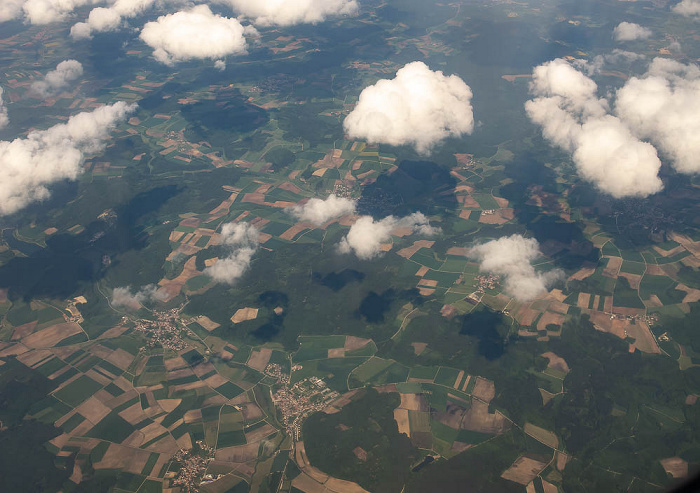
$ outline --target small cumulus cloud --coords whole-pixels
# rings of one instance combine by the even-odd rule
[[[371,143],[383,143],[393,145],[411,145],[421,154],[428,154],[433,147],[449,137],[456,137],[472,133],[474,128],[474,119],[471,101],[473,95],[469,86],[456,75],[446,76],[440,71],[433,71],[422,62],[412,62],[400,69],[394,79],[383,79],[361,91],[357,105],[345,119],[343,124],[346,132],[351,138],[364,139]]]
[[[226,62],[223,60],[216,60],[214,64],[214,66],[217,70],[222,71],[224,71],[226,68]]]
[[[227,4],[236,12],[244,17],[252,19],[254,23],[262,26],[275,25],[286,26],[307,23],[315,24],[324,21],[329,18],[347,15],[354,15],[358,10],[358,4],[356,0],[297,0],[293,1],[277,0],[217,0],[217,3]]]
[[[347,235],[341,241],[338,246],[339,253],[353,253],[362,260],[369,260],[378,256],[381,252],[382,243],[389,241],[393,231],[401,229],[410,229],[412,233],[427,236],[432,236],[440,232],[439,228],[431,226],[427,217],[419,212],[400,218],[389,216],[377,221],[370,216],[361,216],[353,225]]]
[[[188,10],[162,16],[155,21],[146,23],[141,32],[140,38],[154,50],[153,55],[156,60],[167,65],[194,59],[207,59],[217,60],[229,55],[241,55],[247,53],[247,45],[246,36],[253,36],[257,34],[254,28],[248,26],[244,27],[237,19],[223,17],[215,14],[205,5],[200,5]]]
[[[71,59],[60,62],[55,69],[47,73],[43,80],[35,81],[30,87],[29,92],[42,98],[57,94],[69,88],[73,82],[80,78],[83,74],[83,68],[80,62]]]
[[[258,229],[247,223],[227,223],[223,225],[221,235],[221,244],[225,246],[229,249],[227,256],[219,259],[216,263],[205,269],[204,273],[216,281],[222,283],[232,284],[241,277],[248,269],[252,261],[252,259],[259,247],[259,233]]]
[[[110,7],[97,7],[90,12],[87,19],[83,22],[77,23],[71,28],[70,34],[73,39],[82,39],[91,38],[94,33],[115,31],[121,27],[125,18],[132,18],[143,13],[149,8],[153,6],[156,0],[116,0]]]
[[[288,209],[291,215],[302,221],[310,222],[318,226],[323,224],[331,220],[350,214],[354,214],[356,209],[356,201],[331,194],[324,200],[317,198],[313,198],[302,205],[294,206]]]
[[[563,59],[557,59],[534,68],[531,91],[536,97],[526,103],[526,112],[532,121],[541,126],[544,137],[563,149],[571,152],[579,174],[586,180],[595,184],[600,190],[617,198],[630,197],[645,197],[662,190],[662,183],[658,175],[661,164],[655,148],[651,144],[642,141],[617,117],[610,114],[607,100],[598,98],[596,83]]]
[[[113,289],[111,303],[112,307],[121,307],[133,310],[137,310],[145,304],[151,302],[165,300],[164,296],[160,293],[156,285],[150,284],[132,293],[131,286],[123,287],[118,287]]]
[[[674,6],[672,10],[677,13],[686,17],[693,17],[697,18],[700,17],[700,0],[683,0]]]
[[[651,30],[636,23],[622,22],[614,28],[613,35],[615,40],[623,42],[628,41],[641,40],[650,38],[653,34]]]
[[[507,294],[521,301],[530,301],[548,290],[552,284],[563,277],[563,272],[558,269],[543,273],[537,273],[531,262],[540,256],[539,244],[536,239],[526,238],[517,234],[478,245],[469,250],[469,256],[479,262],[481,271],[503,276],[505,283],[504,289]]]
[[[136,109],[137,105],[118,102],[112,105],[103,106],[91,112],[86,112],[71,116],[67,122],[53,126],[46,130],[33,130],[24,138],[18,138],[12,141],[0,141],[0,175],[4,177],[0,183],[0,216],[14,213],[33,202],[44,200],[49,197],[50,193],[47,187],[51,184],[64,179],[74,180],[82,173],[82,164],[86,153],[93,154],[102,150],[111,131],[131,113]]]

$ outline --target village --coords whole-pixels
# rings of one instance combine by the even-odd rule
[[[146,346],[150,348],[161,347],[175,351],[180,351],[187,348],[188,344],[183,340],[183,336],[188,332],[179,318],[179,309],[172,309],[167,311],[153,311],[157,320],[138,319],[135,323],[135,330],[144,334],[148,341]]]
[[[277,364],[269,364],[265,371],[267,375],[277,379],[277,385],[282,386],[273,395],[273,402],[282,414],[282,420],[288,434],[297,442],[300,438],[303,422],[310,414],[324,409],[341,395],[338,392],[331,390],[322,379],[314,376],[301,380],[290,387],[290,376],[283,372],[281,366]],[[292,367],[292,371],[298,370],[302,367],[298,365]]]
[[[195,493],[199,491],[198,486],[217,480],[219,475],[205,474],[210,461],[214,458],[214,449],[208,446],[202,441],[196,441],[197,448],[188,450],[180,449],[175,455],[172,460],[179,468],[177,472],[172,471],[166,475],[166,479],[170,476],[175,478],[172,481],[172,486],[179,486],[181,491],[189,493]]]

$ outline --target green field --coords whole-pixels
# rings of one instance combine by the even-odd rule
[[[56,398],[69,405],[75,407],[87,399],[100,389],[103,386],[86,375],[82,375],[58,391],[54,394]]]

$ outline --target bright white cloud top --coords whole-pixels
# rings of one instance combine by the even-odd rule
[[[90,12],[87,19],[83,22],[77,23],[71,28],[70,34],[73,39],[82,39],[91,38],[94,32],[108,32],[117,30],[124,24],[124,19],[134,17],[144,12],[154,4],[156,0],[116,0],[110,7],[97,7]]]
[[[4,91],[2,87],[0,87],[0,129],[7,127],[9,123],[8,111],[4,101],[3,94]]]
[[[104,3],[104,0],[24,0],[21,11],[16,13],[16,17],[22,14],[30,24],[42,25],[65,20],[76,8]]]
[[[60,62],[55,69],[47,73],[43,80],[39,80],[33,83],[30,87],[30,92],[41,97],[48,97],[59,93],[64,90],[69,88],[73,82],[80,78],[83,74],[83,68],[80,62],[71,59]]]
[[[304,204],[295,206],[289,209],[290,214],[302,221],[306,221],[318,226],[323,224],[331,220],[350,214],[354,214],[356,209],[356,201],[331,194],[325,200],[317,198],[312,198]]]
[[[253,226],[247,223],[227,223],[223,225],[221,235],[221,244],[229,247],[229,252],[227,256],[219,259],[216,263],[205,269],[204,273],[216,281],[221,283],[234,284],[249,268],[253,257],[259,246],[259,231]]]
[[[526,111],[532,121],[542,127],[544,137],[563,149],[571,152],[579,173],[584,179],[596,185],[600,190],[617,198],[630,197],[645,197],[662,190],[662,183],[658,176],[661,163],[652,144],[640,141],[620,119],[608,113],[608,101],[597,98],[597,86],[595,82],[562,59],[557,59],[534,68],[531,91],[537,98],[526,102]]]
[[[246,35],[255,35],[255,30],[249,26],[245,27],[237,20],[220,16],[212,13],[207,5],[199,5],[187,11],[183,11],[159,17],[156,21],[147,23],[141,31],[140,38],[154,50],[153,56],[160,62],[169,65],[179,62],[195,59],[208,59],[217,60],[229,55],[241,55],[247,53],[247,46]]]
[[[686,17],[700,17],[700,0],[683,0],[672,8],[673,11]]]
[[[505,279],[504,288],[507,294],[521,301],[529,301],[546,292],[553,283],[562,277],[563,273],[558,269],[543,273],[537,273],[531,262],[540,256],[539,244],[535,238],[527,238],[517,234],[478,245],[469,250],[469,255],[480,263],[480,270],[501,276]]]
[[[615,106],[616,112],[637,135],[653,142],[664,155],[670,158],[672,166],[678,171],[684,173],[700,173],[700,67],[693,65],[685,65],[670,59],[656,58],[642,77],[631,77],[618,92]]]
[[[627,22],[622,22],[617,26],[616,26],[613,32],[614,38],[617,41],[623,42],[628,41],[641,40],[650,38],[653,34],[651,30],[638,24]]]
[[[456,137],[472,133],[474,126],[473,110],[471,106],[472,92],[469,86],[456,75],[446,76],[440,71],[432,71],[423,62],[411,62],[398,71],[394,79],[384,79],[364,89],[360,95],[358,103],[344,121],[344,129],[351,138],[363,139],[371,143],[381,143],[393,145],[411,145],[421,154],[428,154],[433,147],[449,137]]]
[[[389,216],[377,221],[370,216],[362,216],[352,226],[346,237],[342,239],[338,247],[340,253],[353,253],[362,260],[369,260],[378,256],[381,252],[381,245],[391,239],[392,232],[401,229],[410,229],[412,233],[427,236],[438,234],[439,229],[431,226],[427,217],[418,211],[408,216],[401,218]]]
[[[254,21],[254,23],[262,26],[275,25],[286,26],[307,23],[315,24],[334,17],[352,15],[358,11],[358,5],[357,0],[231,0],[216,0],[220,3],[228,5],[239,14]]]
[[[16,212],[32,202],[44,200],[49,197],[50,193],[47,187],[51,184],[64,179],[75,180],[81,173],[85,154],[93,154],[102,150],[112,130],[132,112],[136,109],[136,105],[118,102],[112,105],[100,107],[91,112],[85,112],[70,117],[68,121],[45,130],[32,131],[24,138],[0,142],[0,175],[4,178],[0,182],[0,216]]]

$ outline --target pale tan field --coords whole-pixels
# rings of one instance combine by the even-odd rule
[[[497,412],[493,414],[488,413],[488,404],[474,399],[470,408],[464,417],[461,424],[461,428],[485,433],[496,434],[502,433],[510,427],[510,422],[501,414]]]
[[[643,352],[659,354],[661,351],[656,342],[656,340],[647,324],[638,320],[637,320],[635,324],[628,324],[626,328],[628,335],[635,339],[633,346]]]
[[[94,396],[92,396],[77,408],[78,412],[92,423],[96,425],[106,416],[111,412],[111,409],[104,404]]]
[[[31,334],[23,339],[22,342],[25,346],[33,348],[41,348],[52,347],[59,343],[62,340],[82,332],[82,328],[78,324],[71,322],[65,322],[48,327]]]
[[[277,431],[273,426],[269,424],[265,424],[265,425],[250,432],[245,434],[246,440],[249,443],[255,443],[272,434]]]
[[[272,349],[266,348],[262,348],[252,352],[247,363],[249,367],[259,371],[264,371],[267,365],[272,354]]]
[[[345,341],[344,348],[347,351],[351,351],[362,348],[371,342],[371,339],[367,339],[353,336],[347,336]]]
[[[529,483],[546,467],[546,463],[540,462],[530,458],[523,456],[515,461],[500,477],[526,486]]]
[[[559,440],[555,433],[534,425],[530,423],[526,423],[524,427],[525,433],[533,437],[539,441],[553,448],[557,448],[559,444]]]
[[[429,408],[427,400],[423,395],[417,394],[404,394],[400,394],[401,401],[400,408],[408,410],[428,412]]]
[[[327,350],[327,358],[331,359],[332,358],[341,358],[345,357],[345,352],[347,351],[343,348],[333,348]]]
[[[608,261],[607,265],[603,271],[603,275],[614,279],[618,276],[623,260],[621,257],[608,257]]]
[[[489,380],[479,377],[478,377],[474,388],[472,394],[476,397],[488,403],[495,397],[495,386],[493,382]]]
[[[397,423],[399,433],[403,433],[410,437],[410,432],[409,417],[408,410],[399,408],[394,410],[394,418]]]
[[[688,463],[684,460],[679,457],[672,457],[665,459],[661,460],[660,462],[665,471],[670,474],[675,478],[682,478],[688,476]]]
[[[247,321],[256,319],[258,315],[259,309],[255,308],[247,307],[246,308],[242,308],[236,311],[236,313],[231,317],[231,321],[235,324],[241,323]]]
[[[549,351],[542,354],[541,356],[546,358],[549,360],[548,367],[561,371],[565,373],[569,373],[570,369],[567,363],[564,359],[552,352]]]
[[[140,474],[150,455],[149,451],[133,448],[126,447],[116,444],[111,444],[100,462],[94,464],[94,469],[119,469],[136,474]]]

